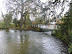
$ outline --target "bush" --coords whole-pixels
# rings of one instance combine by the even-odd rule
[[[61,33],[59,33],[56,29],[55,34],[58,38],[61,38]]]
[[[69,47],[68,50],[69,53],[72,53],[72,16],[71,18],[69,17],[66,18],[66,17],[62,19],[60,19],[64,22],[61,24],[57,26],[59,26],[57,30],[56,32],[55,30],[55,35],[59,38],[66,43],[67,43],[68,47]]]
[[[72,42],[69,46],[68,51],[68,53],[72,53]]]

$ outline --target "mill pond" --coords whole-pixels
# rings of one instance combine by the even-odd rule
[[[50,31],[48,32],[40,32],[30,31],[26,31],[12,30],[11,29],[8,31],[4,30],[0,30],[0,54],[68,54],[65,52],[66,48],[62,41],[61,41],[53,36],[51,36],[51,32]]]

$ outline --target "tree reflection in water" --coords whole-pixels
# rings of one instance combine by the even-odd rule
[[[28,42],[29,35],[27,34],[26,33],[23,37],[21,34],[20,39],[21,43],[20,46],[21,44],[20,53],[23,54],[27,54],[28,53],[29,41]]]

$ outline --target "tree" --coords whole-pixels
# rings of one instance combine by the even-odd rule
[[[10,12],[4,15],[3,14],[2,12],[2,16],[4,20],[5,27],[8,28],[9,27],[12,20],[12,13]]]
[[[25,11],[27,11],[30,12],[31,15],[33,13],[34,15],[32,6],[34,6],[35,7],[35,5],[38,5],[36,3],[37,0],[8,0],[8,4],[7,7],[8,7],[8,11],[11,11],[14,15],[16,19],[16,17],[18,16],[19,13],[21,15],[21,18],[20,18],[20,28],[22,28],[23,25],[23,22],[24,20],[23,19],[25,15],[24,15]],[[34,4],[35,4],[35,5]],[[31,8],[32,8],[32,9]],[[32,10],[32,11],[31,10]],[[35,11],[34,11],[35,12]]]
[[[56,32],[56,36],[57,36],[67,43],[67,44],[69,48],[68,49],[68,53],[72,53],[72,3],[70,3],[70,8],[68,12],[67,11],[66,16],[63,17],[65,18],[60,19],[64,22],[60,24],[59,27],[59,28]]]
[[[20,20],[17,20],[17,18],[14,18],[13,23],[14,23],[16,27],[20,26]]]
[[[50,20],[56,18],[57,18],[61,19],[65,13],[63,13],[68,11],[65,11],[67,7],[66,7],[65,3],[68,3],[69,6],[69,1],[65,0],[47,0],[47,2],[43,4],[42,5],[41,12],[43,17],[44,14],[45,16],[45,18],[49,18]],[[59,12],[58,13],[58,11],[59,11]]]
[[[69,7],[70,5],[70,8],[68,12],[67,11],[67,16],[65,17],[72,17],[72,3],[70,3]]]
[[[25,11],[24,21],[24,25],[30,25],[31,23],[30,16],[28,11]]]

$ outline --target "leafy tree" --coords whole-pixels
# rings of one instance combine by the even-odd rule
[[[25,11],[24,16],[24,26],[32,24],[31,23],[30,16],[28,11]]]
[[[36,24],[41,23],[44,21],[44,18],[38,17],[40,18],[35,18],[35,23],[38,23]]]
[[[14,18],[13,22],[17,28],[18,27],[20,26],[20,20],[17,20],[17,18]]]
[[[9,27],[12,20],[12,13],[10,11],[9,13],[4,15],[2,13],[2,16],[4,20],[5,27],[8,28]]]

